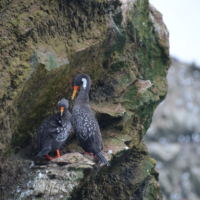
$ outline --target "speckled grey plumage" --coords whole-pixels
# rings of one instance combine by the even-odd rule
[[[82,80],[83,78],[87,80],[87,84],[85,88],[82,85],[78,96],[76,99],[75,104],[72,111],[72,124],[74,128],[77,137],[82,148],[87,152],[91,152],[97,156],[99,161],[99,162],[103,162],[107,165],[110,166],[109,162],[105,159],[101,151],[103,148],[103,142],[99,126],[94,114],[89,104],[89,95],[88,95],[91,85],[91,81],[90,77],[86,74],[79,74],[74,78],[73,82],[73,86],[79,86],[83,84]]]
[[[76,135],[79,140],[81,147],[87,152],[91,152],[95,153],[100,152],[103,148],[103,143],[98,123],[90,107],[84,107],[77,105],[75,105],[72,112],[72,124],[73,124]]]
[[[63,146],[71,131],[72,126],[71,121],[71,115],[69,111],[68,112],[69,105],[67,100],[65,99],[61,99],[58,103],[58,107],[64,107],[64,110],[62,116],[61,116],[60,112],[57,113],[46,119],[40,127],[38,131],[38,143],[41,151],[36,155],[38,156],[42,156],[59,149]]]

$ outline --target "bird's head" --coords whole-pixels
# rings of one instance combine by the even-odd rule
[[[88,89],[89,92],[89,90],[91,85],[91,81],[90,77],[86,74],[78,74],[74,79],[72,83],[73,91],[72,100],[73,100],[80,85],[81,86],[82,84],[83,88],[84,89]]]
[[[58,102],[58,106],[60,113],[61,117],[62,116],[64,111],[67,110],[68,110],[69,106],[69,105],[68,101],[64,98],[62,99]]]

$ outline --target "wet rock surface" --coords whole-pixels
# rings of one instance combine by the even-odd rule
[[[0,0],[2,25],[0,36],[0,70],[1,74],[0,95],[0,127],[0,160],[0,187],[4,199],[23,198],[32,199],[49,198],[64,199],[68,198],[77,199],[152,199],[162,199],[158,178],[158,174],[154,169],[156,162],[150,158],[142,139],[151,122],[151,118],[155,108],[165,97],[167,90],[166,74],[169,67],[169,60],[168,31],[162,19],[162,15],[146,0],[117,1],[91,0],[48,1],[38,0],[29,1],[25,0],[4,1]],[[64,97],[69,100],[70,111],[75,103],[71,100],[72,88],[71,84],[74,77],[79,73],[86,73],[91,76],[92,84],[90,92],[90,100],[91,106],[99,122],[104,144],[103,154],[111,162],[111,167],[96,165],[96,161],[91,157],[86,157],[73,132],[73,130],[60,153],[65,157],[56,159],[52,162],[47,162],[46,158],[34,159],[38,152],[36,141],[37,131],[42,122],[56,111],[57,102]]]
[[[34,198],[38,199],[41,197],[45,199],[51,198],[58,199],[68,199],[74,187],[78,185],[78,181],[84,177],[84,170],[86,169],[91,170],[95,164],[93,161],[84,157],[79,153],[69,153],[57,158],[53,159],[52,161],[48,161],[44,158],[36,159],[33,161],[25,161],[30,163],[28,176],[28,180],[24,180],[23,184],[18,184],[16,191],[13,189],[11,198],[19,199],[30,198]]]
[[[176,200],[200,200],[199,186],[200,160],[200,149],[199,145],[200,139],[199,119],[200,115],[199,102],[200,95],[199,91],[200,85],[200,68],[194,64],[183,63],[172,57],[172,63],[167,76],[169,88],[166,98],[157,108],[154,114],[152,123],[145,137],[145,142],[152,157],[154,157],[157,161],[156,169],[159,171],[159,180],[164,195],[163,199]]]

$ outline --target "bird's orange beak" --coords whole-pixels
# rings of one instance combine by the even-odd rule
[[[64,107],[60,107],[61,116],[62,116],[64,109]]]
[[[73,87],[74,89],[72,97],[72,101],[73,100],[75,96],[79,86],[75,86]]]

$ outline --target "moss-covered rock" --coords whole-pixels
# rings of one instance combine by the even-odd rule
[[[72,88],[71,84],[75,74],[86,72],[92,78],[92,86],[90,92],[90,102],[99,122],[105,146],[103,151],[111,161],[112,168],[102,167],[99,173],[86,173],[71,195],[75,199],[133,199],[135,194],[138,200],[142,194],[145,198],[160,194],[160,190],[154,179],[150,179],[151,174],[154,178],[154,162],[150,159],[145,147],[141,142],[142,138],[150,124],[154,109],[165,96],[167,88],[166,73],[169,66],[168,32],[162,20],[161,14],[152,7],[147,0],[112,1],[100,0],[57,0],[53,1],[33,0],[10,1],[5,4],[0,0],[1,4],[0,10],[5,14],[2,18],[2,27],[0,31],[0,71],[1,75],[0,92],[0,119],[1,123],[0,138],[0,152],[3,156],[12,157],[14,152],[32,159],[37,154],[36,141],[37,129],[45,119],[54,113],[59,100],[64,97],[70,101],[70,110],[74,104],[71,100]],[[62,152],[83,151],[78,144],[73,132]],[[110,196],[106,196],[109,191]]]

